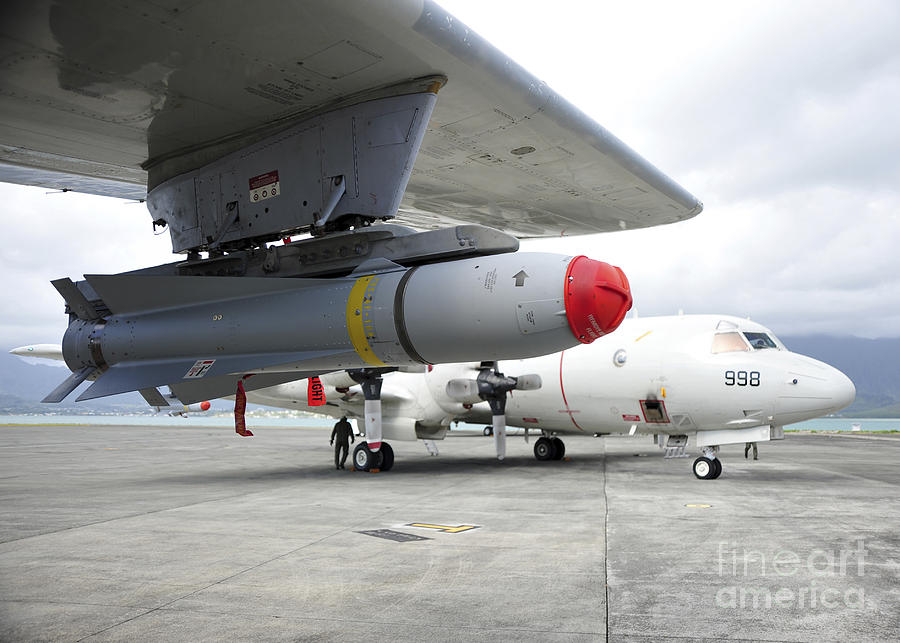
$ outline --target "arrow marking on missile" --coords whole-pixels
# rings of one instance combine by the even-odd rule
[[[409,523],[405,526],[437,530],[446,533],[459,533],[477,528],[480,526],[472,525],[462,525],[452,526],[422,523]]]
[[[529,277],[524,270],[520,270],[520,271],[512,277],[516,280],[515,286],[520,287],[524,286],[525,279]]]

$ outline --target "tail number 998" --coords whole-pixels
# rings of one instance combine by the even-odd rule
[[[728,386],[748,386],[760,386],[760,373],[756,371],[737,371],[729,370],[725,372],[725,384]]]

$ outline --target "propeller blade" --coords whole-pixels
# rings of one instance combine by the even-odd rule
[[[542,388],[542,381],[539,374],[528,374],[517,376],[515,390],[536,390]]]
[[[493,433],[497,456],[498,460],[504,460],[506,453],[506,426],[505,415],[493,415],[492,417]]]
[[[457,379],[452,379],[448,381],[445,389],[448,396],[455,401],[463,403],[475,404],[481,400],[477,381],[473,379],[468,379],[461,378]]]

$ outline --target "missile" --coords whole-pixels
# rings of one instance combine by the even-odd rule
[[[208,401],[204,401],[199,404],[179,405],[173,405],[170,407],[158,407],[156,412],[167,412],[167,415],[173,417],[187,417],[191,414],[197,414],[204,413],[211,408],[211,403]]]
[[[407,267],[382,259],[364,264],[346,277],[314,278],[217,277],[136,274],[90,275],[78,286],[66,278],[53,283],[69,304],[71,322],[62,342],[63,357],[73,374],[44,400],[61,401],[85,379],[95,380],[79,401],[138,389],[150,401],[157,386],[168,385],[184,404],[233,394],[238,381],[248,390],[341,369],[390,367],[465,361],[520,359],[559,351],[614,331],[632,303],[628,280],[619,268],[588,258],[545,253],[509,253]]]
[[[31,357],[43,359],[48,359],[62,361],[63,359],[61,346],[57,344],[34,344],[11,349],[8,353],[24,357]]]

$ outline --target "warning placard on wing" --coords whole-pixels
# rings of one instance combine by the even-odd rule
[[[249,179],[249,197],[251,202],[256,202],[277,196],[280,192],[280,187],[278,171],[273,170]]]

